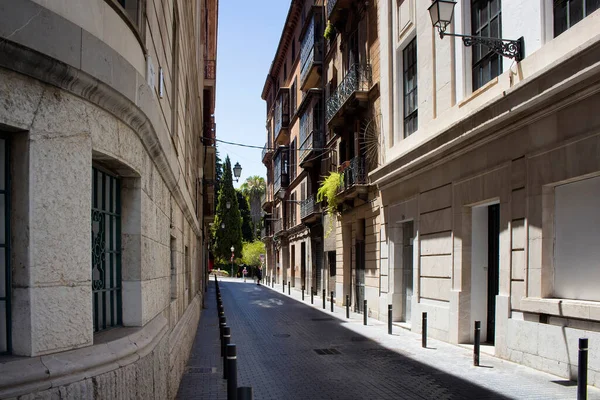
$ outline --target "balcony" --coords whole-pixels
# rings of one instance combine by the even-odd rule
[[[308,26],[301,36],[301,55],[300,89],[304,91],[308,89],[318,87],[320,79],[320,73],[322,69],[323,53],[323,28],[321,7],[312,7],[312,13],[310,16],[310,21]]]
[[[273,230],[272,226],[271,221],[264,221],[264,225],[262,229],[261,230],[261,239],[264,241],[270,239],[273,235]],[[268,218],[271,215],[267,215]]]
[[[216,80],[216,60],[205,60],[204,67],[204,79],[213,81]]]
[[[274,177],[273,192],[274,196],[277,196],[280,190],[284,190],[288,187],[289,183],[289,177],[288,150],[287,146],[278,150],[274,156]]]
[[[343,80],[333,92],[327,100],[326,105],[326,119],[328,124],[331,124],[334,120],[342,116],[347,109],[354,108],[354,99],[359,103],[368,101],[368,95],[372,82],[372,72],[370,64],[353,64]]]
[[[271,185],[268,185],[266,191],[263,195],[261,199],[261,206],[264,211],[267,212],[271,210],[273,203],[273,189]]]
[[[275,105],[274,126],[274,138],[275,136],[274,145],[282,145],[286,144],[287,137],[289,133],[290,113],[290,92],[289,88],[280,88]]]
[[[307,224],[318,222],[322,213],[321,204],[316,201],[316,195],[309,195],[309,197],[301,203],[301,219],[302,223]]]
[[[300,117],[300,140],[299,163],[302,168],[306,168],[310,167],[316,163],[315,156],[321,150],[314,150],[323,148],[323,131],[319,128],[322,124],[320,121],[320,115],[322,115],[317,107],[314,107]]]
[[[368,191],[368,172],[366,166],[366,159],[362,156],[357,156],[351,160],[343,162],[339,167],[339,171],[342,175],[342,182],[338,195],[342,201],[348,200],[353,198],[360,194],[366,194]]]
[[[216,206],[214,188],[214,183],[205,181],[203,189],[203,218],[205,224],[209,224],[213,222],[216,214]]]
[[[352,0],[327,0],[327,19],[334,25],[343,18],[343,14],[349,7],[352,3]]]
[[[274,152],[271,144],[266,142],[262,151],[262,161],[268,169],[271,166],[270,163],[272,159],[273,153]]]
[[[275,221],[274,221],[273,225],[274,227],[273,231],[274,235],[277,235],[283,232],[284,228],[283,223],[283,219],[279,219]]]

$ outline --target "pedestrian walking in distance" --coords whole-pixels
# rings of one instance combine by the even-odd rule
[[[243,272],[244,282],[246,282],[247,270],[245,266],[243,269]]]
[[[259,265],[258,269],[256,275],[257,273],[257,285],[260,285],[260,281],[262,280],[262,265]]]

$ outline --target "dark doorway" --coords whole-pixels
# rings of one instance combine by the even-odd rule
[[[356,295],[355,298],[355,312],[363,312],[363,305],[365,286],[365,240],[356,241],[355,250],[356,257],[355,284]]]
[[[333,291],[335,296],[336,289],[335,284],[336,286],[336,252],[334,251],[329,251],[328,254],[329,276],[328,283],[329,281],[329,292]]]
[[[295,245],[291,245],[291,260],[290,264],[291,268],[291,286],[295,287],[296,285],[296,260]]]
[[[499,204],[488,206],[488,267],[487,324],[487,343],[494,344],[495,334],[495,317],[496,297],[499,293],[499,244],[500,222],[500,213]]]
[[[414,225],[412,221],[402,223],[403,229],[403,258],[402,262],[403,272],[402,280],[403,284],[403,294],[402,298],[403,302],[402,309],[402,315],[401,320],[407,322],[411,322],[411,309],[413,290],[413,237]]]
[[[306,243],[302,241],[301,246],[301,286],[304,286],[306,289]]]

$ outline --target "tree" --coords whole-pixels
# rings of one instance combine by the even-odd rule
[[[217,148],[216,152],[215,167],[216,168],[215,173],[215,184],[214,189],[217,194],[219,193],[221,182],[223,178],[223,164],[222,159],[221,159],[219,154],[219,150]]]
[[[260,230],[261,226],[261,215],[262,217],[261,202],[262,197],[266,192],[266,187],[265,178],[256,175],[247,178],[240,188],[245,197],[247,198],[250,205],[250,212],[255,232]],[[257,235],[261,235],[258,231]]]
[[[223,175],[218,195],[218,199],[215,220],[213,227],[213,239],[215,255],[225,262],[230,260],[231,251],[230,249],[233,245],[235,254],[239,258],[242,254],[242,229],[241,231],[242,220],[238,204],[236,192],[233,186],[231,164],[229,157],[227,156],[223,165]],[[230,208],[225,207],[228,201],[230,204]],[[224,229],[220,226],[224,224]]]
[[[242,219],[242,225],[241,227],[243,240],[249,242],[254,240],[254,236],[250,214],[250,210],[248,206],[248,202],[240,190],[236,190],[237,199],[241,217]]]
[[[256,266],[260,265],[260,255],[265,253],[265,244],[261,241],[257,241],[251,242],[245,242],[243,245],[243,255],[242,262],[249,266]]]

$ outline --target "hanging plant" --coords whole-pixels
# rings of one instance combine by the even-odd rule
[[[331,40],[334,38],[335,34],[335,28],[331,22],[329,20],[326,27],[326,28],[324,32],[324,36],[327,40]]]
[[[337,194],[342,183],[342,174],[337,172],[331,172],[320,185],[317,194],[316,199],[319,203],[326,199],[327,205],[325,212],[330,216],[330,225],[325,235],[327,238],[332,230],[333,232],[335,218],[334,218],[337,213],[338,202],[337,201]]]

